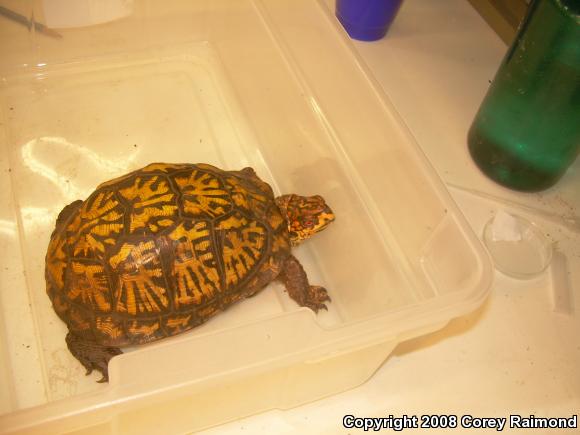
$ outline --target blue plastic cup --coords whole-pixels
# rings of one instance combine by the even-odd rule
[[[380,39],[385,36],[399,9],[403,0],[336,0],[336,15],[351,38],[364,41],[372,41]]]

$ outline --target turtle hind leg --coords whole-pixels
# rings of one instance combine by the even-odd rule
[[[103,346],[91,341],[79,337],[70,332],[66,335],[66,342],[69,349],[72,354],[87,370],[86,375],[90,374],[94,370],[98,370],[103,376],[99,383],[108,382],[108,364],[111,358],[122,353],[119,348],[113,347]]]
[[[320,309],[327,309],[325,302],[330,301],[330,298],[327,293],[326,289],[320,286],[314,286],[309,284],[307,276],[302,266],[294,256],[289,256],[286,260],[280,273],[278,279],[283,282],[290,297],[297,302],[300,306],[304,306],[309,308],[316,312]]]

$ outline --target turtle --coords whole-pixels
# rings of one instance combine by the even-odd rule
[[[298,305],[319,312],[330,299],[324,286],[310,285],[305,271],[290,249],[327,227],[336,218],[322,197],[287,194],[276,197],[270,185],[261,180],[252,168],[230,171],[203,163],[152,163],[142,168],[101,184],[84,200],[77,200],[63,208],[56,220],[45,258],[46,290],[55,312],[68,328],[65,341],[70,352],[85,368],[88,376],[95,369],[103,375],[99,383],[108,381],[108,364],[111,358],[122,353],[121,348],[145,344],[182,333],[200,325],[237,302],[256,294],[274,280],[282,281],[288,294]]]

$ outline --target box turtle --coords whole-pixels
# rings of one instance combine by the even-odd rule
[[[147,343],[184,332],[199,325],[236,302],[255,294],[276,278],[284,284],[289,295],[300,305],[318,312],[329,298],[324,287],[310,285],[304,269],[291,253],[291,248],[323,229],[335,218],[321,196],[283,195],[275,198],[270,186],[259,178],[251,167],[236,171],[226,171],[207,164],[175,164],[155,163],[102,184],[84,201],[78,200],[65,207],[59,215],[47,250],[45,275],[48,293],[56,313],[69,326],[66,342],[70,351],[89,372],[96,369],[104,375],[101,381],[108,381],[108,361],[121,352],[120,347]]]

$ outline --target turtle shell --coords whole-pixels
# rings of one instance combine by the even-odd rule
[[[232,304],[259,291],[277,276],[290,251],[290,243],[285,221],[275,203],[272,189],[249,168],[238,171],[225,171],[206,164],[171,164],[155,163],[116,179],[103,183],[84,201],[76,201],[62,210],[51,238],[46,258],[46,273],[47,291],[56,312],[74,334],[105,346],[121,346],[148,342],[174,335],[195,327]]]

